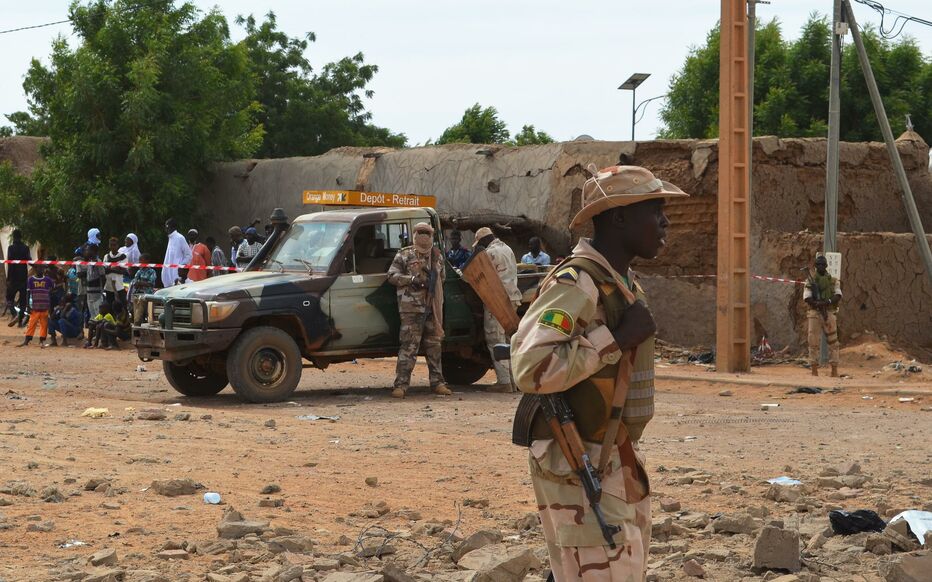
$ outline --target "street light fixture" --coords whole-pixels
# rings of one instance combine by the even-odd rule
[[[618,87],[619,90],[632,90],[632,133],[631,140],[635,141],[635,129],[636,121],[635,117],[636,111],[636,89],[651,75],[648,73],[635,73],[630,76],[623,84]]]

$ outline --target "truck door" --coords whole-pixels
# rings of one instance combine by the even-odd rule
[[[397,252],[410,238],[410,223],[405,220],[360,226],[352,238],[352,247],[345,271],[328,290],[330,316],[338,336],[327,345],[327,351],[345,349],[384,349],[389,352],[397,349],[400,324],[398,313],[395,287],[387,283],[387,272]]]

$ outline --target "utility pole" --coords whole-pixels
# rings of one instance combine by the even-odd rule
[[[719,117],[719,162],[717,240],[716,340],[716,365],[719,372],[746,372],[750,370],[750,264],[749,240],[750,236],[749,173],[748,161],[750,148],[748,82],[748,25],[747,0],[721,0],[720,98]]]
[[[830,73],[828,128],[824,222],[823,251],[828,252],[837,252],[837,233],[840,123],[840,81],[841,59],[841,41],[847,30],[844,6],[846,0],[834,0]]]
[[[910,224],[914,233],[927,276],[932,283],[932,253],[912,193],[892,132],[866,50],[851,7],[849,2],[845,0],[843,4],[859,59],[874,109],[897,180],[901,190],[901,195]]]

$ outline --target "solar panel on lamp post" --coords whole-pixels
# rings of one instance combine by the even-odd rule
[[[634,73],[621,85],[617,88],[620,90],[632,90],[632,131],[631,140],[635,141],[635,129],[636,121],[635,117],[636,113],[636,89],[651,75],[648,73]]]

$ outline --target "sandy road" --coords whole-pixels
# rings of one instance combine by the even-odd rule
[[[125,568],[168,568],[153,556],[165,543],[213,539],[222,508],[204,504],[200,494],[170,498],[145,490],[153,479],[192,478],[244,513],[311,536],[323,551],[342,552],[340,536],[354,537],[373,520],[353,515],[369,503],[384,501],[394,510],[409,508],[421,514],[421,521],[455,520],[464,499],[489,499],[488,508],[463,507],[460,529],[468,533],[487,526],[508,530],[513,522],[534,509],[523,450],[510,444],[510,425],[517,395],[487,394],[470,386],[457,389],[454,397],[435,397],[426,390],[426,370],[419,364],[414,381],[423,387],[401,402],[388,397],[395,362],[384,360],[334,366],[325,371],[307,370],[293,401],[274,405],[243,405],[229,389],[212,399],[194,400],[180,397],[166,384],[157,361],[137,372],[138,361],[130,351],[108,352],[74,349],[16,349],[0,344],[0,485],[22,481],[38,493],[34,496],[0,495],[9,505],[0,508],[0,580],[55,579],[53,573],[101,548],[116,547]],[[659,380],[657,415],[641,442],[649,460],[655,499],[674,497],[688,510],[715,513],[765,505],[775,515],[787,514],[787,508],[764,498],[765,479],[786,474],[812,482],[822,468],[856,460],[880,484],[845,502],[830,501],[828,491],[816,494],[824,503],[861,507],[920,507],[932,500],[932,488],[920,485],[932,461],[932,416],[930,395],[905,404],[882,390],[900,387],[932,394],[932,384],[919,375],[904,379],[877,372],[891,353],[867,359],[862,348],[847,352],[845,368],[854,378],[809,380],[806,371],[790,365],[757,369],[748,380],[842,387],[836,394],[787,394],[787,387],[708,383],[709,373],[695,366],[667,366],[657,371],[696,379]],[[728,540],[736,561],[716,565],[716,580],[738,579],[751,548],[746,540]],[[203,579],[211,560],[200,557],[171,566],[172,579]],[[675,468],[686,466],[709,473],[706,483],[682,485]],[[112,480],[112,496],[82,489],[93,476]],[[169,414],[165,421],[133,420],[145,408],[162,408]],[[39,497],[45,487],[57,487],[66,498],[62,503],[46,503]],[[87,407],[108,407],[111,416],[97,419],[80,417]],[[297,419],[308,414],[341,417],[335,422]],[[30,524],[55,522],[49,532],[26,531]],[[280,508],[257,507],[267,496],[284,501]],[[262,495],[259,491],[270,482],[281,486],[280,494]],[[74,538],[89,546],[61,549],[57,545]],[[781,405],[773,411],[761,411],[764,401]],[[366,486],[366,477],[378,477],[378,487]],[[190,420],[173,420],[185,412]],[[735,395],[718,396],[726,388]]]

